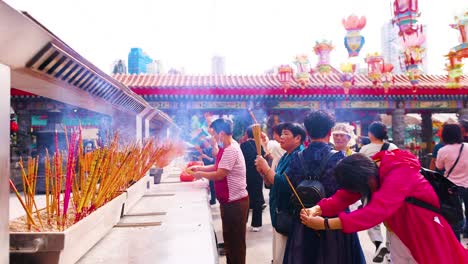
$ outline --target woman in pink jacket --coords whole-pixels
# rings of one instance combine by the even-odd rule
[[[398,150],[393,151],[381,151],[373,157],[376,163],[368,158],[361,154],[354,154],[342,160],[335,168],[335,176],[338,183],[343,189],[339,190],[332,197],[322,200],[315,206],[301,212],[301,221],[307,226],[316,230],[329,229],[341,229],[346,233],[350,233],[365,230],[384,221],[389,229],[406,245],[414,259],[417,263],[468,263],[468,253],[455,237],[449,224],[441,215],[421,207],[405,202],[405,198],[411,196],[440,208],[437,196],[429,182],[419,173],[420,167],[418,159],[409,152]],[[362,196],[366,197],[368,202],[364,207],[348,214],[344,212],[345,208],[357,201]]]

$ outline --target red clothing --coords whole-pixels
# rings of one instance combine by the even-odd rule
[[[384,221],[387,225],[400,239],[408,248],[415,259],[419,263],[468,263],[468,253],[454,235],[450,226],[442,216],[431,211],[403,201],[407,197],[412,196],[440,208],[438,198],[432,187],[419,172],[420,164],[416,157],[407,151],[396,150],[392,151],[383,151],[378,153],[374,156],[382,161],[379,169],[380,181],[380,189],[373,193],[370,202],[363,208],[347,214],[343,212],[346,207],[359,199],[361,195],[344,190],[339,190],[331,197],[323,200],[317,204],[321,207],[323,216],[332,216],[339,214],[344,232],[349,233],[368,229]]]

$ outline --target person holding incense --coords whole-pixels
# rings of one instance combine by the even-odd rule
[[[271,184],[269,199],[270,213],[273,229],[273,264],[278,264],[283,263],[284,254],[289,230],[288,223],[290,223],[292,217],[289,212],[289,202],[292,192],[283,173],[289,173],[288,170],[291,159],[295,153],[304,149],[303,144],[307,134],[301,124],[287,122],[278,124],[275,129],[281,129],[277,132],[281,135],[279,141],[281,148],[286,152],[279,160],[277,164],[269,166],[266,159],[258,155],[255,161],[256,169],[264,176],[265,182]]]
[[[220,204],[222,226],[224,242],[226,253],[227,263],[245,264],[246,254],[246,225],[248,216],[249,204],[249,199],[246,187],[246,167],[243,155],[239,145],[232,137],[233,125],[232,121],[223,118],[219,118],[212,122],[210,126],[213,130],[213,135],[218,143],[219,148],[215,164],[206,166],[193,166],[189,168],[196,179],[204,178],[215,181],[215,185],[216,197]]]
[[[407,151],[398,150],[382,151],[373,156],[374,161],[362,154],[354,154],[344,159],[337,164],[334,172],[336,180],[342,188],[331,197],[321,200],[315,207],[301,211],[301,222],[313,230],[342,230],[347,233],[365,230],[382,222],[394,233],[394,237],[398,237],[409,250],[413,258],[407,259],[398,259],[392,250],[392,263],[468,263],[468,253],[455,236],[449,224],[441,214],[406,201],[407,197],[412,197],[435,207],[439,208],[439,199],[431,185],[420,173],[420,164],[417,157]],[[362,197],[367,197],[368,203],[362,208],[350,213],[344,213],[343,209]]]
[[[360,263],[365,263],[365,259],[356,233],[350,233],[346,234],[340,231],[334,231],[330,230],[317,232],[302,224],[299,216],[299,212],[296,212],[288,237],[283,264],[329,263],[331,264],[344,263],[349,264]],[[321,110],[313,110],[305,117],[304,124],[311,141],[308,147],[302,151],[304,163],[300,161],[299,154],[294,154],[291,161],[288,175],[295,189],[306,177],[303,166],[303,164],[308,164],[309,170],[318,170],[323,159],[329,155],[332,151],[329,143],[331,135],[331,131],[335,124],[335,117],[328,112]],[[345,157],[342,152],[337,152],[330,157],[325,166],[325,171],[318,179],[322,184],[325,190],[325,196],[330,197],[337,191],[338,186],[333,176],[332,172],[338,161]]]
[[[246,170],[247,190],[249,197],[249,208],[252,209],[251,226],[251,232],[258,232],[261,230],[262,222],[262,217],[263,205],[265,204],[265,200],[263,194],[263,178],[257,170],[254,163],[257,156],[256,141],[255,143],[254,137],[253,130],[252,126],[249,126],[245,133],[247,140],[240,145],[244,158],[246,166]],[[264,150],[263,146],[261,146],[261,155],[268,158],[270,156]]]

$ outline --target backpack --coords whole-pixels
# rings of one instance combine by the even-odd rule
[[[318,169],[310,171],[308,164],[304,162],[303,151],[298,152],[298,156],[303,168],[304,174],[306,178],[300,182],[296,189],[297,194],[301,199],[305,207],[309,208],[317,204],[321,199],[325,198],[325,189],[323,185],[319,180],[322,175],[329,160],[335,153],[339,152],[335,150],[331,150],[322,160]],[[294,194],[291,194],[290,202],[293,206],[295,212],[299,212],[302,208],[300,203]]]
[[[459,194],[459,190],[458,186],[445,177],[439,173],[425,168],[421,168],[420,172],[424,177],[431,185],[436,193],[439,199],[440,204],[440,208],[418,199],[414,197],[408,197],[404,200],[407,202],[419,206],[437,213],[442,215],[446,219],[450,225],[454,225],[458,223],[463,220],[464,215],[463,214],[462,203]]]

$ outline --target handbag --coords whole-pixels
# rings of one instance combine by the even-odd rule
[[[276,224],[274,227],[277,232],[283,235],[288,236],[292,223],[292,215],[287,211],[280,211],[277,209],[275,210],[276,218]]]
[[[308,164],[304,162],[303,151],[298,152],[298,156],[303,168],[303,171],[306,178],[300,182],[296,189],[297,194],[301,199],[305,207],[309,208],[317,204],[321,199],[325,198],[325,189],[323,185],[319,180],[322,175],[329,160],[335,153],[339,152],[335,150],[331,150],[324,159],[323,158],[318,169],[310,171]],[[301,211],[302,206],[293,193],[290,198],[290,202],[293,206],[295,214]]]
[[[460,196],[462,193],[459,187],[449,180],[448,178],[458,162],[462,152],[464,144],[462,144],[457,158],[454,164],[445,177],[437,172],[422,168],[420,172],[433,188],[439,199],[440,208],[438,208],[433,205],[414,197],[408,197],[404,200],[407,202],[426,209],[440,214],[447,220],[450,225],[455,225],[462,221],[464,217],[462,203]]]

